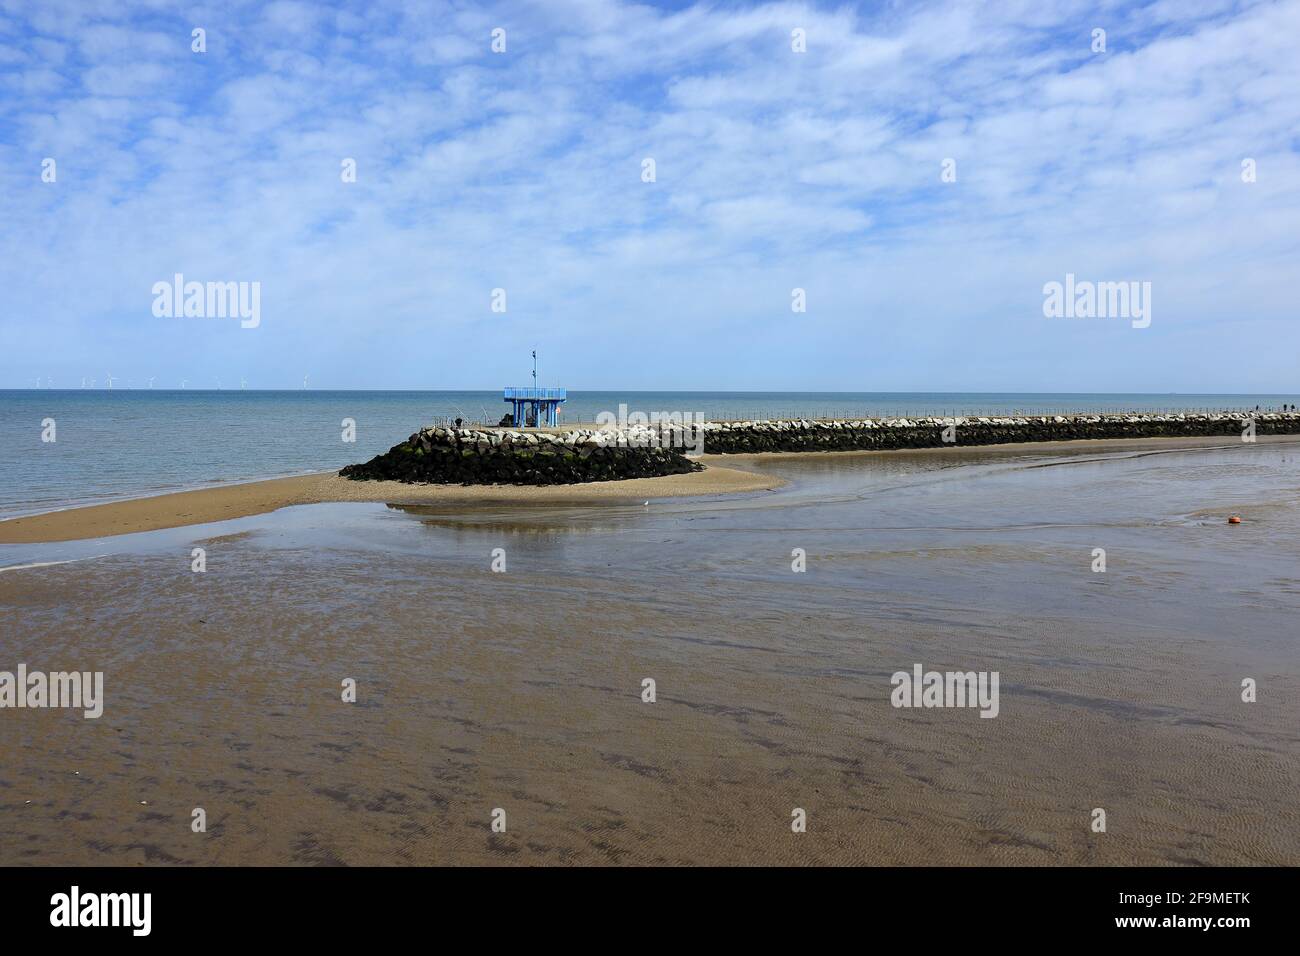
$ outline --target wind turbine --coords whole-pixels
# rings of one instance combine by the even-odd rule
[[[86,388],[86,380],[84,376],[83,375],[81,382],[81,386],[83,389]]]
[[[110,372],[106,375],[107,384],[107,388],[111,391],[114,379]]]
[[[152,389],[153,387],[153,383],[155,379],[155,377],[150,377],[148,380],[148,388]]]
[[[303,389],[307,389],[308,385],[308,376],[304,374],[303,383]]]
[[[246,388],[246,381],[247,380],[242,377],[241,378],[241,382],[240,386],[241,390]]]
[[[220,390],[222,388],[220,379],[216,377],[216,381],[217,389]]]
[[[181,388],[185,390],[188,379],[182,379],[181,382]]]
[[[41,378],[38,376],[35,380],[35,386],[38,390],[41,386]]]

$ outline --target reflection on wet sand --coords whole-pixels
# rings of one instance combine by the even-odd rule
[[[1264,445],[1150,457],[1075,459],[1070,467],[1036,469],[1005,455],[951,463],[827,459],[763,464],[791,484],[765,496],[592,506],[404,510],[375,505],[314,506],[132,542],[103,558],[0,574],[0,619],[7,665],[105,671],[105,708],[99,721],[52,710],[0,710],[0,863],[619,863],[1298,864],[1300,736],[1294,719],[1300,672],[1293,649],[1296,596],[1300,588],[1300,517],[1292,450]],[[914,665],[1001,673],[1000,716],[981,720],[978,711],[890,707],[890,674]],[[1211,520],[1227,499],[1247,520],[1236,528]],[[0,553],[0,565],[49,556],[40,550]],[[190,572],[190,547],[206,547],[208,572]],[[1258,702],[1240,701],[1242,677],[1259,680]],[[1107,573],[1091,572],[1092,548],[1107,549]],[[1089,830],[1094,807],[1107,809],[1107,833]],[[793,808],[807,810],[807,833],[790,832]],[[206,809],[208,832],[190,832],[193,808]],[[357,703],[341,702],[342,679],[357,680]],[[489,570],[496,547],[509,557],[505,574]],[[807,552],[807,572],[791,571],[792,549]],[[656,680],[657,701],[642,703],[642,679]],[[506,833],[489,828],[496,807],[507,811]]]

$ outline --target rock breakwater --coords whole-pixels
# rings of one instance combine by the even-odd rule
[[[1217,436],[1249,439],[1255,435],[1300,433],[1300,414],[1294,412],[1218,413],[1125,414],[1013,417],[902,418],[894,419],[747,421],[704,424],[703,448],[706,454],[893,449],[1002,444],[1022,442],[1167,437]]]
[[[740,421],[563,430],[555,432],[498,428],[426,428],[369,462],[347,466],[339,474],[356,480],[394,480],[411,483],[510,484],[567,484],[680,474],[702,470],[700,464],[686,455],[686,450],[700,448],[707,454],[908,449],[1070,440],[1214,436],[1250,441],[1257,435],[1300,434],[1300,412],[1088,414],[1062,416]]]
[[[550,485],[664,476],[701,471],[703,466],[684,455],[684,442],[674,440],[672,429],[619,430],[582,429],[560,432],[529,431],[500,428],[424,428],[405,441],[366,463],[347,466],[339,474],[355,480],[396,480],[410,483],[507,484]]]

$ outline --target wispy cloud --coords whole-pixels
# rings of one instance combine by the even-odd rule
[[[194,5],[0,1],[0,384],[27,385],[39,373],[72,383],[110,363],[117,375],[164,380],[248,379],[250,385],[364,385],[493,386],[518,376],[530,348],[544,349],[552,373],[571,386],[842,388],[846,389],[1293,390],[1299,345],[1294,286],[1300,251],[1300,2],[904,4],[851,6],[703,4],[671,10],[597,0],[465,7],[420,3]],[[1067,274],[1153,282],[1152,327],[1045,320],[1041,286]],[[197,279],[262,282],[261,327],[152,317],[150,286],[179,272]],[[509,312],[490,312],[491,289],[507,289]],[[791,288],[807,290],[808,313],[790,312]],[[41,182],[42,158],[57,160],[57,183]],[[191,53],[192,29],[206,30],[207,52]],[[1257,161],[1257,182],[1241,182],[1242,159]],[[491,31],[506,30],[506,53],[491,52]],[[343,159],[356,160],[357,182],[340,180]],[[941,182],[941,162],[955,159],[957,182]],[[793,29],[806,31],[807,53],[791,51]],[[644,158],[655,159],[656,182],[641,181]],[[1092,51],[1095,28],[1106,30],[1106,52]]]

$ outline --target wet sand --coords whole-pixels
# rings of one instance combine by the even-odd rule
[[[535,571],[498,575],[371,557],[364,561],[272,560],[230,541],[209,545],[227,569],[190,576],[176,560],[115,561],[3,575],[0,596],[25,635],[8,650],[31,665],[92,667],[107,672],[105,716],[93,722],[66,711],[7,712],[0,733],[7,757],[0,773],[0,864],[437,865],[441,864],[1294,865],[1299,859],[1293,677],[1268,671],[1262,703],[1246,711],[1235,698],[1241,672],[1227,648],[1146,624],[1117,632],[1092,622],[1045,615],[1009,617],[933,599],[922,616],[852,612],[843,594],[814,582],[759,589],[744,581],[711,581],[703,599],[645,584]],[[999,719],[982,721],[974,711],[899,711],[888,706],[889,673],[914,661],[997,668],[1004,679]],[[1088,830],[1094,806],[1109,812],[1108,833]],[[341,703],[340,681],[357,679],[358,702]],[[789,831],[795,807],[808,811],[808,833]],[[195,806],[208,813],[208,833],[189,830]],[[491,833],[490,813],[506,809],[508,832]],[[645,677],[657,680],[656,703],[640,700]],[[898,608],[917,607],[916,594],[896,593]]]
[[[398,504],[556,504],[712,495],[767,490],[783,485],[782,479],[757,475],[711,463],[700,473],[567,485],[535,486],[509,485],[415,485],[392,481],[352,481],[331,472],[228,485],[107,503],[0,521],[0,544],[25,544],[97,538],[202,524],[267,513],[289,506],[333,502],[376,502]]]
[[[994,455],[1012,456],[1233,447],[1231,439],[1213,437],[1048,442],[903,450],[776,453],[700,456],[706,470],[692,474],[557,486],[512,486],[413,485],[390,481],[350,481],[331,472],[235,484],[99,504],[0,521],[0,545],[71,541],[203,524],[262,514],[288,506],[332,502],[378,502],[396,504],[572,504],[741,493],[775,489],[785,483],[779,476],[742,470],[791,459],[826,459],[889,456],[933,456],[953,460]],[[1300,443],[1297,436],[1261,436],[1258,443]]]
[[[104,670],[106,703],[98,721],[64,710],[0,710],[0,864],[621,864],[1294,865],[1300,861],[1300,737],[1294,719],[1300,680],[1294,650],[1300,511],[1289,450],[1232,450],[1098,462],[995,456],[975,477],[930,459],[825,457],[766,465],[791,483],[770,495],[630,507],[448,508],[287,510],[237,534],[211,530],[94,560],[0,573],[1,667]],[[915,663],[1001,672],[1000,716],[988,721],[973,710],[900,710],[889,706],[890,673]],[[1250,521],[1236,528],[1199,517],[1230,489]],[[1091,573],[1091,547],[1110,549],[1109,573]],[[207,548],[207,573],[190,572],[190,543]],[[1259,702],[1241,703],[1242,675],[1260,680]],[[808,550],[808,572],[791,573],[791,548]],[[1089,829],[1092,808],[1107,809],[1107,833]],[[495,547],[510,555],[505,574],[488,570]],[[808,832],[790,832],[793,808],[807,810]],[[193,808],[207,811],[208,832],[191,832]],[[357,680],[357,702],[341,701],[342,679]],[[507,811],[507,832],[491,832],[493,808]],[[656,702],[641,701],[645,677],[657,682]],[[341,531],[342,510],[365,512]]]

